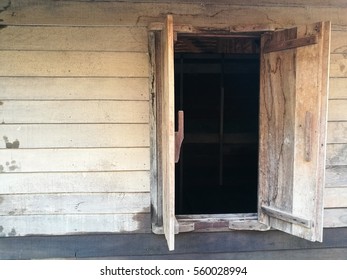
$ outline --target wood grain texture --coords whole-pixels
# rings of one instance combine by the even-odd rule
[[[18,125],[0,125],[0,149],[6,148],[7,142],[12,143],[17,140],[19,143],[19,148],[82,148],[123,147],[149,147],[149,128],[148,124],[53,124],[41,125],[22,124]],[[45,137],[49,135],[52,137]]]
[[[296,116],[295,111],[296,78],[295,73],[291,70],[295,68],[295,61],[293,57],[295,50],[279,53],[275,52],[273,53],[261,54],[261,63],[260,106],[260,126],[259,173],[259,205],[258,212],[260,216],[260,222],[270,225],[275,228],[280,228],[284,230],[291,231],[291,226],[279,220],[269,218],[261,209],[262,205],[268,206],[270,204],[276,208],[285,210],[291,212],[293,204],[294,162],[294,152],[295,120]],[[262,37],[262,46],[269,41],[278,42],[295,38],[296,36],[296,29],[292,29],[286,32],[281,32],[275,33],[271,38],[267,36]],[[282,79],[282,75],[285,75],[286,79]]]
[[[340,166],[327,166],[326,169],[326,187],[339,187],[341,186],[346,187],[347,185],[347,165],[342,165]]]
[[[330,78],[329,91],[329,98],[332,99],[346,99],[347,97],[347,89],[346,91],[347,85],[347,79],[345,78]]]
[[[347,165],[347,144],[331,144],[327,145],[327,154],[326,165],[330,166],[337,165]]]
[[[347,5],[343,0],[331,0],[327,1],[319,0],[288,0],[284,1],[282,0],[278,1],[274,0],[250,0],[245,3],[243,0],[234,0],[231,2],[235,5],[250,6],[252,5],[257,6],[273,6],[271,5],[279,6],[304,6],[308,5],[313,6],[322,6],[327,7],[332,6],[343,7]],[[189,3],[216,4],[229,4],[231,0],[189,0]],[[129,0],[126,2],[135,3],[153,3],[154,1],[157,3],[170,3],[173,1],[169,0]],[[177,4],[180,3],[187,3],[187,0],[176,0]],[[108,2],[124,2],[121,0],[108,0]],[[85,0],[74,0],[76,2],[85,2]],[[67,1],[73,1],[73,0],[64,0]]]
[[[150,192],[149,171],[130,171],[104,172],[99,172],[55,173],[0,173],[1,187],[0,194],[39,194],[52,193],[59,194],[63,193],[67,194],[72,193],[103,193],[122,192],[126,193],[139,192]]]
[[[98,149],[21,149],[10,149],[0,150],[0,169],[3,173],[10,172],[61,172],[75,172],[108,171],[142,170],[146,171],[150,169],[149,162],[149,148],[100,148]]]
[[[149,213],[150,205],[150,196],[148,192],[144,193],[93,193],[89,194],[85,193],[67,194],[29,194],[1,195],[0,198],[1,202],[0,207],[0,216],[16,216],[39,215],[57,215],[80,214],[104,214],[139,213]]]
[[[49,26],[9,26],[0,30],[0,35],[2,39],[0,42],[0,50],[32,50],[55,51],[94,51],[141,52],[145,53],[148,51],[147,42],[147,29],[143,27],[124,27],[120,26],[116,27],[92,27],[71,27]]]
[[[4,124],[40,124],[44,123],[48,124],[84,123],[148,123],[149,119],[149,103],[145,101],[97,101],[93,100],[87,101],[70,100],[62,101],[14,101],[2,101],[0,108],[0,121]]]
[[[0,100],[60,100],[78,100],[76,99],[88,100],[148,100],[148,78],[119,78],[115,77],[107,78],[103,78],[91,77],[87,78],[75,77],[65,78],[27,77],[0,77]]]
[[[275,32],[271,36],[263,35],[261,44],[277,45],[284,41],[307,37],[317,34],[318,44],[310,45],[289,50],[266,53],[261,53],[260,130],[259,177],[259,206],[258,210],[260,222],[267,224],[272,227],[312,241],[322,241],[323,217],[323,201],[325,148],[327,97],[327,91],[330,33],[330,22],[326,22]],[[294,221],[307,221],[306,226],[301,226]],[[274,209],[270,212],[262,210],[267,208]],[[291,217],[291,219],[284,219],[284,217]],[[291,213],[288,216],[283,213]]]
[[[344,54],[331,54],[330,73],[330,77],[344,78],[347,77],[347,56]]]
[[[146,26],[151,22],[163,22],[164,15],[172,13],[175,17],[175,22],[181,24],[193,24],[199,26],[211,26],[220,27],[234,25],[249,25],[253,24],[267,25],[275,27],[285,27],[292,26],[296,24],[307,24],[309,18],[309,22],[314,22],[332,20],[333,24],[339,26],[347,24],[347,20],[344,16],[347,12],[346,6],[338,7],[330,5],[308,7],[307,5],[289,5],[285,3],[273,5],[265,5],[257,4],[253,6],[249,6],[248,2],[237,5],[229,5],[225,4],[213,5],[202,5],[199,3],[182,3],[178,5],[176,2],[164,3],[148,3],[102,2],[50,1],[30,1],[20,2],[12,1],[12,5],[5,11],[1,13],[0,19],[2,19],[4,24],[54,24],[71,26],[112,25]]]
[[[347,228],[332,228],[324,230],[324,243],[306,241],[278,231],[259,232],[251,231],[242,231],[211,233],[198,233],[180,234],[176,236],[176,251],[168,253],[164,236],[148,233],[88,234],[57,236],[33,236],[6,238],[0,238],[0,259],[54,259],[69,258],[74,259],[79,258],[102,259],[137,259],[150,258],[154,260],[161,259],[184,259],[189,258],[193,260],[200,259],[219,259],[220,254],[232,254],[229,256],[245,256],[246,253],[258,260],[267,255],[267,257],[284,255],[288,256],[289,252],[293,252],[292,256],[296,256],[295,252],[300,252],[297,259],[301,259],[305,256],[309,256],[314,259],[324,258],[326,256],[333,260],[342,254],[334,254],[335,249],[346,253],[347,243]],[[345,254],[341,259],[345,259]]]
[[[148,55],[144,53],[114,52],[86,52],[54,51],[47,52],[37,51],[0,51],[0,64],[7,67],[0,67],[0,76],[36,76],[53,77],[57,76],[74,77],[96,76],[103,77],[148,77]]]
[[[347,121],[344,121],[340,122],[329,122],[328,124],[327,143],[329,144],[338,143],[342,144],[343,143],[347,143]]]
[[[324,212],[324,227],[329,228],[342,227],[346,227],[347,225],[347,208],[333,208],[331,209],[325,209]]]
[[[331,45],[331,53],[338,54],[338,53],[343,54],[345,54],[347,51],[347,30],[339,31],[337,30],[332,32]]]
[[[347,119],[347,112],[346,108],[347,104],[347,100],[329,100],[329,106],[328,117],[329,121],[346,121]]]
[[[36,235],[61,235],[93,233],[134,233],[138,232],[143,233],[150,232],[150,214],[138,214],[110,214],[70,215],[42,215],[20,216],[1,216],[1,222],[2,228],[1,235],[11,237],[15,236]]]
[[[292,250],[292,249],[273,251],[238,252],[222,253],[208,253],[202,254],[198,253],[192,254],[180,254],[146,255],[112,256],[97,258],[98,260],[102,259],[107,260],[178,260],[182,261],[187,260],[205,260],[203,261],[212,260],[259,260],[305,260],[346,260],[347,250],[346,248],[325,248],[323,249],[300,249]],[[85,258],[88,259],[94,259],[93,257]],[[81,259],[86,259],[82,257]]]
[[[339,187],[331,188],[333,187],[329,188],[325,188],[324,193],[324,207],[327,208],[347,208],[347,187]]]
[[[175,156],[174,152],[175,148],[175,132],[174,97],[175,93],[174,88],[174,45],[173,22],[173,17],[169,14],[166,19],[164,27],[161,34],[161,48],[162,62],[161,76],[162,82],[161,99],[162,109],[161,116],[163,125],[161,127],[161,150],[162,160],[161,164],[162,168],[163,192],[163,224],[165,236],[168,244],[169,250],[174,250],[175,222]]]

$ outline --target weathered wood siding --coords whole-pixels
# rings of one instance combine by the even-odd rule
[[[149,111],[147,30],[143,27],[111,26],[89,26],[65,25],[62,21],[62,26],[46,26],[42,24],[31,26],[26,24],[3,26],[0,30],[0,182],[0,236],[17,236],[31,234],[65,234],[89,232],[150,232],[149,139]]]
[[[227,5],[225,1],[202,3],[154,3],[129,3],[114,1],[97,2],[91,1],[26,1],[12,0],[0,7],[0,182],[0,234],[5,236],[31,234],[59,234],[89,232],[150,232],[150,115],[149,68],[147,24],[164,20],[166,13],[174,14],[175,23],[226,28],[237,31],[248,31],[253,24],[259,29],[286,27],[328,20],[332,22],[330,89],[325,204],[325,227],[347,227],[347,16],[347,7],[343,1],[320,1],[312,6],[302,1],[259,1],[247,2],[239,1],[234,5]]]

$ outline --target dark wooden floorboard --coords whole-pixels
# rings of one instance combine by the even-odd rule
[[[300,250],[304,252],[309,250],[314,258],[314,250],[322,249],[326,258],[336,259],[346,252],[347,244],[347,228],[324,229],[324,243],[306,241],[277,231],[259,232],[242,231],[213,233],[189,233],[176,235],[176,249],[172,252],[168,251],[165,239],[162,235],[148,234],[106,234],[63,236],[44,236],[12,237],[0,238],[0,259],[46,259],[77,258],[120,258],[125,259],[134,256],[138,258],[171,259],[169,258],[195,259],[199,255],[208,259],[221,257],[232,258],[239,256],[261,258],[287,258],[283,251],[287,250],[291,251]],[[340,255],[334,256],[333,252],[340,252]],[[289,257],[294,255],[290,253]]]
[[[325,248],[323,249],[314,249],[292,250],[266,251],[243,252],[200,254],[182,254],[160,255],[137,256],[105,257],[101,257],[97,259],[112,260],[156,260],[160,259],[169,260],[347,260],[347,248]],[[94,259],[92,258],[80,258],[83,259]]]

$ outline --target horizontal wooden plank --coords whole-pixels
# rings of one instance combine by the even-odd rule
[[[143,27],[121,27],[123,26],[113,27],[106,26],[100,27],[75,27],[47,26],[10,26],[0,29],[0,36],[2,39],[0,42],[0,50],[42,50],[46,51],[59,50],[90,51],[108,51],[147,52],[148,48],[147,29]]]
[[[174,258],[183,259],[189,255],[194,259],[204,259],[204,256],[215,255],[217,260],[219,254],[234,253],[237,259],[237,253],[241,256],[247,252],[261,259],[261,252],[268,252],[268,256],[275,252],[286,254],[288,250],[306,252],[313,251],[317,254],[314,259],[323,258],[329,254],[320,254],[323,250],[330,251],[332,260],[336,260],[333,254],[334,250],[347,248],[347,228],[326,228],[324,232],[323,242],[311,242],[277,231],[258,232],[254,231],[241,231],[210,233],[199,233],[179,234],[175,236],[176,242],[176,247],[175,251],[168,253],[166,241],[163,235],[148,233],[90,234],[55,236],[21,236],[9,238],[0,238],[0,259],[43,259],[48,258],[53,259],[72,258],[111,259],[119,257],[121,259],[141,259],[146,257],[154,259],[170,259]],[[299,254],[297,259],[302,259],[303,254]]]
[[[327,154],[326,165],[347,165],[347,144],[331,144],[327,145]]]
[[[147,101],[83,101],[70,100],[66,101],[1,101],[0,106],[0,121],[4,124],[23,124],[34,123],[38,124],[45,123],[49,124],[56,123],[148,123],[149,115],[149,105]]]
[[[346,91],[347,85],[347,78],[330,78],[329,91],[329,98],[332,99],[346,99],[347,97],[347,89]]]
[[[0,176],[1,183],[0,194],[15,194],[38,193],[77,193],[81,192],[90,193],[99,192],[97,193],[110,192],[150,192],[150,179],[149,171],[122,171],[120,172],[89,172],[67,173],[1,173]]]
[[[347,30],[334,30],[331,34],[331,53],[342,53],[342,54],[346,53],[347,49]]]
[[[124,232],[135,233],[139,232],[141,233],[150,232],[150,214],[145,214],[140,213],[136,214],[109,214],[73,215],[43,215],[21,216],[1,216],[1,230],[0,235],[13,237],[13,236],[36,235],[51,235],[74,234],[99,233],[126,233]]]
[[[0,125],[0,134],[2,138],[0,141],[0,149],[12,145],[14,141],[18,141],[19,148],[64,148],[107,147],[149,147],[149,128],[148,124],[58,124],[36,125],[25,124],[27,125]]]
[[[346,207],[347,209],[347,187],[336,187],[334,188],[325,188],[324,193],[324,207],[327,208],[339,208]]]
[[[199,3],[183,3],[179,5],[175,2],[165,3],[136,3],[101,1],[103,2],[87,1],[80,2],[72,1],[36,1],[38,0],[27,3],[14,3],[3,12],[0,16],[4,24],[53,24],[76,25],[127,25],[146,26],[151,22],[163,20],[163,15],[170,13],[175,14],[175,23],[185,23],[203,26],[213,25],[218,26],[230,24],[248,25],[253,24],[269,24],[279,27],[287,25],[300,24],[307,24],[307,19],[313,22],[332,20],[335,25],[347,25],[347,20],[344,16],[347,12],[347,7],[336,7],[330,4],[319,7],[311,7],[308,9],[306,4],[302,5],[289,5],[285,3],[261,6],[260,3],[250,7],[248,3],[244,2],[240,5],[228,5],[224,4],[203,6]]]
[[[327,166],[326,168],[326,172],[325,181],[326,187],[338,187],[342,186],[347,187],[347,165],[344,165],[340,166]]]
[[[54,51],[0,51],[0,76],[39,76],[52,77],[59,76],[61,77],[66,76],[73,77],[77,76],[108,77],[148,77],[148,55],[144,53],[114,52],[88,52]]]
[[[42,215],[56,215],[79,214],[109,214],[113,213],[117,214],[126,213],[149,213],[150,205],[150,195],[147,191],[146,193],[93,193],[89,194],[85,193],[65,194],[31,194],[1,195],[0,198],[0,216],[11,216]]]
[[[328,143],[347,143],[347,121],[342,121],[344,122],[328,122],[327,142]]]
[[[69,172],[104,171],[146,170],[150,169],[149,158],[149,148],[100,148],[98,149],[32,149],[6,149],[0,150],[0,169],[2,173],[11,172]]]
[[[308,6],[306,5],[315,6],[322,6],[327,7],[331,6],[346,7],[347,3],[343,0],[331,0],[327,1],[323,0],[284,0],[286,1],[280,0],[250,0],[246,2],[243,0],[234,0],[231,2],[235,5],[241,5],[248,6],[252,5],[259,6],[273,6],[271,5],[280,6]],[[231,0],[188,0],[190,1],[184,0],[177,0],[175,1],[177,4],[188,3],[186,2],[192,3],[215,4],[229,4]],[[145,2],[153,3],[154,0],[126,0],[132,4],[137,3],[147,3]],[[171,3],[173,0],[155,0],[155,3]],[[122,2],[125,0],[109,0],[106,2]],[[85,2],[85,0],[66,0],[64,1]]]
[[[77,77],[64,78],[28,77],[0,77],[0,100],[18,100],[22,99],[31,100],[46,100],[77,99],[120,100],[148,100],[149,93],[148,88],[148,78],[119,78],[115,77],[109,78],[75,78]]]
[[[328,113],[328,120],[331,121],[346,121],[347,119],[347,109],[346,111],[347,105],[347,100],[329,100],[328,105],[329,106]]]
[[[347,56],[344,54],[331,54],[330,59],[330,77],[347,77]]]
[[[116,255],[105,257],[99,257],[98,260],[132,260],[136,261],[143,260],[176,260],[181,262],[184,260],[204,260],[202,261],[211,260],[248,260],[296,260],[315,260],[313,261],[322,260],[346,260],[347,248],[334,248],[312,249],[292,249],[273,251],[263,251],[241,252],[217,253],[210,253],[178,254],[146,255],[138,255],[116,256]],[[88,259],[95,260],[95,257],[84,258],[77,255],[77,259]]]
[[[343,227],[347,227],[347,208],[333,208],[329,209],[325,209],[324,212],[324,227],[328,228]]]

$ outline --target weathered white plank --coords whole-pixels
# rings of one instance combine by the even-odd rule
[[[330,78],[329,91],[329,98],[332,99],[347,98],[347,78]]]
[[[124,192],[128,193],[133,192],[150,192],[150,179],[148,171],[123,171],[121,172],[89,172],[67,173],[0,173],[0,182],[1,180],[0,194],[14,194],[37,193],[72,193],[85,192],[83,193]]]
[[[44,26],[8,26],[0,30],[0,50],[62,50],[87,51],[109,51],[148,52],[147,41],[147,29],[143,27],[106,27],[74,27]]]
[[[345,122],[330,122],[329,121],[328,126],[327,143],[347,143],[347,121],[343,121]]]
[[[144,53],[114,52],[91,52],[51,51],[47,52],[39,51],[1,51],[0,54],[0,76],[52,76],[69,76],[118,77],[148,77],[148,55]]]
[[[327,145],[327,154],[326,165],[347,165],[347,144],[331,144]]]
[[[347,187],[347,165],[343,165],[341,166],[327,166],[326,169],[326,175],[325,179],[326,183],[326,187],[340,187],[342,186]]]
[[[71,100],[67,101],[1,101],[0,106],[0,122],[5,124],[44,123],[130,123],[148,123],[149,119],[149,105],[147,101],[82,101]]]
[[[143,233],[150,232],[150,214],[101,214],[97,215],[44,215],[22,216],[5,216],[1,217],[0,226],[0,236],[14,236],[35,235],[39,234],[46,235],[51,235],[97,233],[113,233],[136,232]]]
[[[330,69],[330,77],[347,77],[347,58],[346,54],[331,54]]]
[[[149,148],[100,148],[98,149],[32,149],[8,149],[0,150],[0,172],[56,172],[110,171],[137,170],[149,170]]]
[[[339,227],[346,227],[347,225],[347,208],[333,208],[331,209],[325,209],[324,212],[324,227],[330,228]]]
[[[89,147],[149,147],[149,128],[148,124],[62,124],[32,125],[28,124],[26,125],[0,125],[0,149],[12,144],[16,140],[20,148],[75,148],[80,147],[82,148]]]
[[[124,213],[149,213],[150,205],[150,195],[147,191],[146,193],[96,193],[88,194],[84,193],[66,194],[31,194],[1,195],[0,198],[0,216],[35,215],[55,215],[78,214],[108,214],[115,213],[119,214]]]
[[[347,119],[347,109],[346,111],[347,105],[347,100],[329,100],[328,121],[346,121]]]
[[[325,188],[324,193],[324,207],[327,208],[339,208],[346,207],[347,209],[347,187],[337,187],[335,188]]]
[[[148,78],[118,78],[114,77],[110,78],[80,78],[59,78],[33,77],[0,77],[0,100],[5,100],[9,99],[16,100],[20,99],[35,100],[50,100],[73,99],[96,99],[101,100],[105,99],[110,100],[148,100]]]

